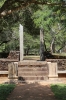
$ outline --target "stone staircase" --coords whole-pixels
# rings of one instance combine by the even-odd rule
[[[31,81],[29,82],[33,81],[32,82],[34,81],[35,82],[48,80],[48,67],[47,62],[41,61],[21,61],[23,62],[19,62],[18,67],[18,77],[19,81],[24,82]]]

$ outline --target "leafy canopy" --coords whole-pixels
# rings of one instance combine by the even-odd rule
[[[49,1],[45,0],[0,0],[1,5],[0,6],[1,6],[0,11],[0,16],[4,16],[18,10],[27,6],[30,4],[41,4],[44,5],[42,4],[49,5],[58,5],[62,6],[66,5],[66,2],[65,4],[64,0],[47,0]]]

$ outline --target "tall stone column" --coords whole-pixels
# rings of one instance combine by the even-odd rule
[[[23,59],[23,27],[20,23],[19,29],[20,41],[20,61],[24,60]]]
[[[44,53],[44,32],[42,27],[40,30],[40,60],[43,61],[45,60]]]

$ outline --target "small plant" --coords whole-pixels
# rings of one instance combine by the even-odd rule
[[[15,87],[15,85],[13,84],[4,84],[0,85],[0,100],[6,100],[6,99],[11,92],[12,92]]]
[[[66,100],[66,85],[62,84],[60,85],[51,85],[51,88],[53,92],[54,93],[56,98],[58,99],[56,100]]]

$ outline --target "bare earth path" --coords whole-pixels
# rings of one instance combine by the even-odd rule
[[[11,93],[7,99],[8,100],[56,100],[54,95],[50,88],[50,84],[58,84],[55,82],[49,82],[45,81],[47,82],[36,83],[32,83],[28,84],[27,83],[23,84],[18,84],[12,93]],[[7,83],[8,82],[8,78],[6,77],[0,77],[0,84]],[[66,78],[63,80],[61,80],[61,83],[66,84]]]
[[[7,99],[8,100],[56,100],[53,93],[52,92],[50,88],[50,85],[46,84],[48,85],[45,84],[41,85],[43,84],[35,83],[32,83],[28,84],[21,84],[17,85],[13,92],[11,93]]]
[[[26,84],[28,83],[22,84],[18,84],[14,90],[9,96],[7,99],[8,100],[56,100],[54,95],[50,88],[50,84],[57,84],[56,81],[52,82],[47,81],[49,82],[45,81],[47,82],[34,83]],[[0,84],[7,83],[8,82],[8,78],[6,77],[0,77]],[[63,80],[61,80],[61,83],[66,84],[66,78]]]

